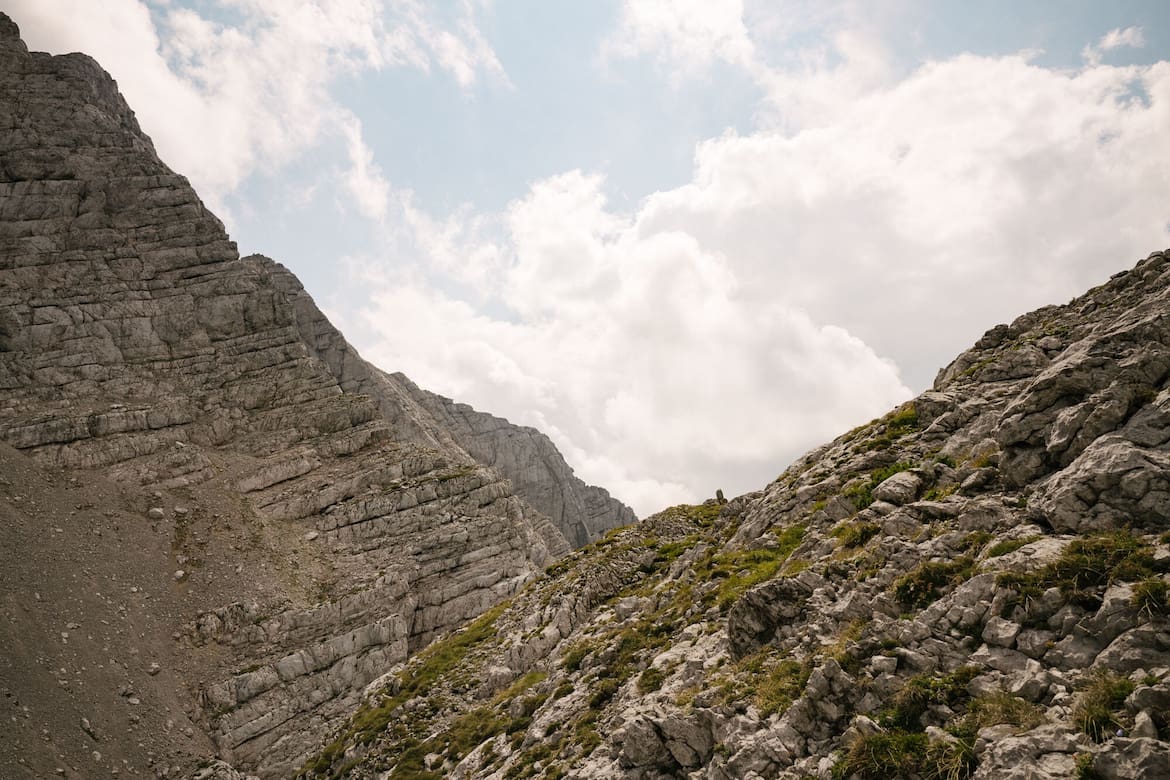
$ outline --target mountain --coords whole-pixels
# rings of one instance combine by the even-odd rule
[[[544,436],[425,391],[360,359],[287,270],[263,256],[242,257],[184,179],[163,166],[109,77],[87,56],[29,54],[12,22],[0,13],[0,696],[0,777],[138,776],[223,780],[251,777],[512,778],[1155,778],[1170,776],[1170,252],[1157,252],[1077,299],[995,327],[939,373],[932,390],[800,458],[764,489],[726,501],[674,507],[630,526],[628,509],[577,481]]]
[[[1049,306],[994,328],[939,373],[932,390],[800,458],[765,489],[728,501],[670,508],[565,557],[520,593],[386,674],[320,753],[302,767],[301,777],[398,778],[979,778],[1170,778],[1170,277],[1170,252],[1157,252],[1065,306]]]
[[[120,771],[180,777],[212,754],[266,777],[287,776],[321,745],[320,734],[351,711],[365,685],[439,636],[484,612],[572,549],[636,518],[626,506],[576,478],[546,436],[422,390],[400,374],[388,374],[365,362],[326,319],[293,275],[267,257],[243,257],[185,179],[162,163],[108,74],[86,55],[29,53],[14,22],[0,12],[0,509],[0,596],[6,627],[0,635],[0,679],[6,704],[0,762],[2,777],[87,776]]]

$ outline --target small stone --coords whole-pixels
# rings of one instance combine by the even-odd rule
[[[83,717],[80,720],[80,725],[82,729],[89,737],[95,741],[99,740],[90,722],[87,718]]]
[[[157,675],[161,670],[160,665],[156,662],[152,662],[149,666],[147,670],[147,674],[153,676]]]
[[[982,633],[983,640],[991,645],[1008,648],[1012,647],[1017,636],[1021,630],[1021,625],[997,616],[993,616],[987,622]]]
[[[305,541],[313,541],[319,537],[319,532],[315,530],[308,532],[303,537]]]
[[[91,752],[92,757],[95,762],[100,762],[102,759],[102,754],[97,750]]]
[[[161,520],[165,518],[165,511],[160,507],[153,507],[148,510],[147,515],[148,519],[153,520]]]
[[[181,506],[176,506],[173,511],[175,515],[181,517],[185,516],[189,514],[189,509],[185,507]]]
[[[174,579],[177,581],[182,581],[186,576],[187,574],[183,569],[179,569],[174,572]]]
[[[1158,729],[1151,715],[1148,711],[1140,711],[1135,717],[1131,735],[1136,738],[1143,738],[1158,739]]]

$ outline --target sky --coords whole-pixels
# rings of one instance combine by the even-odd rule
[[[260,252],[288,266],[362,355],[383,369],[403,372],[423,387],[548,433],[582,479],[605,487],[643,516],[669,505],[760,489],[804,452],[928,389],[937,371],[989,328],[1042,305],[1063,303],[1170,242],[1170,3],[1151,1],[879,0],[846,3],[799,0],[192,0],[9,0],[4,4],[32,50],[85,51],[111,72],[164,161],[190,180],[245,253]]]

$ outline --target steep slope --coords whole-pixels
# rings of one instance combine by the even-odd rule
[[[551,519],[573,548],[598,539],[606,530],[637,521],[632,510],[611,497],[604,488],[588,485],[576,477],[548,437],[534,428],[513,425],[506,420],[419,388],[401,373],[387,374],[362,360],[313,303],[294,276],[267,258],[255,255],[245,259],[264,266],[294,305],[303,341],[326,363],[345,391],[363,393],[377,399],[383,416],[394,424],[396,437],[436,446],[455,446],[507,477],[526,502]]]
[[[303,769],[304,776],[508,778],[526,777],[635,778],[964,778],[1170,778],[1170,271],[1170,253],[1157,253],[1066,306],[1050,306],[993,329],[940,373],[933,390],[801,458],[764,490],[732,500],[667,510],[567,557],[509,602],[414,658],[376,685],[333,743]]]
[[[319,744],[323,727],[348,712],[365,684],[442,633],[483,612],[570,549],[565,537],[627,521],[628,509],[612,499],[594,514],[574,514],[579,483],[563,480],[563,532],[522,494],[528,470],[509,481],[511,463],[553,458],[559,475],[572,475],[547,442],[519,428],[509,456],[479,460],[419,401],[420,390],[365,363],[323,317],[290,273],[263,257],[240,258],[219,221],[205,209],[187,182],[162,164],[108,75],[88,56],[28,53],[13,22],[0,13],[0,438],[6,445],[6,470],[45,474],[44,480],[95,487],[102,503],[78,499],[70,515],[45,517],[23,511],[13,487],[0,494],[12,511],[6,540],[23,577],[0,580],[4,604],[17,611],[33,592],[59,592],[60,569],[29,567],[44,526],[115,522],[134,542],[118,542],[118,533],[81,537],[108,566],[73,569],[82,592],[122,593],[125,578],[169,607],[149,614],[150,632],[139,630],[141,645],[189,671],[165,677],[172,688],[158,708],[138,696],[124,723],[90,723],[97,732],[138,728],[146,712],[161,733],[180,699],[194,736],[173,756],[179,772],[210,753],[204,731],[220,755],[265,776],[284,776]],[[139,653],[128,623],[107,637],[71,641],[66,667],[80,674],[72,702],[45,714],[49,734],[68,732],[107,689],[108,654]],[[7,630],[0,638],[4,691],[26,703],[43,698],[43,667],[61,648],[52,643],[40,653]],[[105,757],[143,769],[148,752],[131,745]],[[42,776],[8,753],[0,776]],[[130,663],[130,687],[155,688],[137,663]]]

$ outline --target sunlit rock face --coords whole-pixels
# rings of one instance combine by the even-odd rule
[[[323,316],[291,272],[261,255],[244,258],[186,181],[161,162],[111,78],[89,56],[29,53],[12,21],[0,13],[0,437],[13,461],[81,491],[100,482],[70,510],[113,523],[90,553],[115,562],[128,544],[144,559],[132,576],[156,569],[163,574],[133,590],[164,601],[141,606],[158,635],[122,627],[76,660],[82,676],[111,663],[147,653],[166,660],[171,673],[126,684],[183,691],[165,707],[136,694],[131,729],[153,725],[179,773],[214,752],[245,772],[286,777],[320,746],[327,726],[351,712],[363,687],[430,641],[510,595],[553,561],[634,515],[602,490],[581,483],[544,435],[440,398],[367,364]],[[8,554],[28,579],[5,576],[0,587],[12,601],[26,599],[66,573],[37,565],[28,524],[51,522],[65,535],[87,530],[73,517],[48,518],[12,492]],[[25,701],[36,699],[34,642],[18,653],[14,638],[0,637],[12,665],[4,678]],[[38,776],[55,773],[57,756],[17,734],[11,759]],[[116,568],[102,576],[81,566],[69,572],[98,609],[115,586]],[[93,680],[76,703],[60,705],[45,734],[86,717],[87,697],[104,695]],[[102,761],[145,760],[134,745],[107,749]],[[174,724],[179,709],[192,734]],[[17,775],[3,757],[0,775]]]

